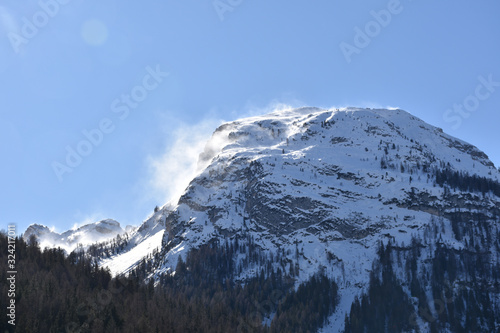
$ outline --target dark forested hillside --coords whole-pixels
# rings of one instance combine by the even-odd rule
[[[476,216],[476,220],[466,218],[460,214],[454,214],[452,220],[455,224],[454,231],[455,237],[469,239],[466,249],[455,249],[444,243],[439,234],[440,227],[435,223],[428,227],[425,234],[430,238],[418,239],[414,238],[409,246],[396,245],[390,242],[387,246],[380,245],[378,258],[371,274],[368,292],[354,302],[346,319],[345,332],[398,332],[419,331],[419,328],[426,327],[428,332],[500,332],[500,321],[497,315],[500,311],[496,298],[500,290],[500,260],[494,253],[500,251],[500,243],[492,240],[493,236],[482,230],[480,215]]]
[[[337,285],[321,274],[314,276],[295,291],[291,277],[281,271],[261,271],[259,277],[248,280],[244,286],[228,279],[234,254],[244,248],[226,244],[222,246],[214,243],[188,253],[186,261],[179,260],[175,276],[163,276],[156,287],[152,282],[145,284],[140,273],[144,268],[139,268],[129,277],[112,278],[110,274],[93,263],[84,252],[74,253],[66,257],[61,249],[46,249],[42,251],[34,240],[29,244],[22,239],[16,239],[16,252],[18,269],[16,292],[17,317],[16,324],[17,332],[220,332],[313,332],[322,325],[334,309],[337,301]],[[6,255],[2,252],[0,258],[1,280],[6,280]],[[2,316],[0,331],[12,330],[12,326],[7,325],[7,317]],[[7,248],[7,235],[0,234],[0,247]],[[7,305],[7,298],[2,296],[0,306],[5,309]],[[7,295],[7,285],[2,283],[2,295]]]

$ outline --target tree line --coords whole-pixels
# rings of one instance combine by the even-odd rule
[[[113,278],[108,270],[99,267],[95,259],[82,250],[74,252],[67,256],[62,249],[41,249],[35,239],[25,240],[17,237],[16,242],[17,267],[18,273],[16,298],[18,322],[15,329],[19,332],[237,332],[313,332],[324,324],[337,305],[338,289],[335,283],[324,275],[318,273],[296,288],[293,278],[278,267],[273,269],[262,256],[260,273],[238,282],[232,279],[238,271],[236,259],[240,251],[247,252],[249,244],[242,244],[213,242],[195,250],[191,250],[184,259],[179,259],[175,274],[164,274],[155,282],[143,278],[140,266],[130,275]],[[6,255],[3,250],[0,254],[0,278],[6,280]],[[13,330],[7,323],[7,316],[1,316],[0,331]],[[0,248],[7,248],[7,237],[3,232],[0,236]],[[0,306],[5,309],[7,305],[7,297],[1,297]],[[7,294],[6,284],[1,284],[2,296]]]

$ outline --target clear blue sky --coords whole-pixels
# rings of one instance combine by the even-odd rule
[[[496,0],[474,1],[425,1],[421,0],[361,1],[319,0],[314,2],[282,0],[161,1],[3,0],[0,4],[0,157],[0,228],[15,222],[20,233],[31,223],[42,223],[62,231],[78,223],[109,217],[126,224],[138,224],[158,205],[163,205],[169,194],[168,184],[179,177],[179,166],[169,169],[173,156],[182,159],[183,151],[166,154],[175,142],[193,143],[221,120],[231,120],[256,112],[262,112],[275,103],[324,107],[341,106],[395,106],[406,110],[453,135],[479,146],[499,167],[500,79],[500,3]],[[71,168],[67,162],[68,148],[88,154],[79,160],[73,156]],[[97,128],[103,135],[92,132],[95,144],[89,145],[84,133]],[[154,165],[172,171],[159,176]],[[194,152],[185,146],[186,155]]]

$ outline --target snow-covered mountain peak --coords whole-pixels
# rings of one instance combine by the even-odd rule
[[[333,157],[346,147],[358,156],[362,155],[373,155],[383,145],[394,144],[403,147],[405,155],[399,153],[397,159],[408,157],[408,161],[415,160],[417,155],[427,155],[426,160],[434,158],[451,165],[458,170],[466,170],[482,176],[486,175],[498,177],[498,172],[485,154],[472,145],[446,134],[440,129],[428,124],[405,111],[397,109],[369,109],[349,108],[329,110],[314,108],[302,108],[275,112],[265,115],[238,120],[221,125],[214,133],[200,157],[203,165],[208,164],[215,156],[235,158],[242,154],[248,155],[256,152],[260,155],[255,158],[271,155],[280,151],[298,158],[304,152],[314,147],[330,148],[327,155]],[[363,150],[358,154],[359,146]],[[367,154],[366,149],[373,149]],[[335,146],[339,151],[332,150]]]
[[[332,327],[337,331],[343,324],[344,315],[357,294],[367,285],[378,242],[391,239],[400,244],[410,244],[413,237],[420,237],[436,217],[443,221],[444,231],[440,237],[453,248],[464,248],[456,240],[448,221],[457,209],[473,209],[488,218],[500,214],[499,185],[499,172],[484,153],[472,145],[449,135],[405,111],[397,109],[346,108],[329,110],[316,108],[301,108],[281,111],[226,123],[217,128],[200,157],[203,166],[171,211],[163,211],[166,229],[163,236],[161,261],[155,264],[152,276],[174,271],[177,259],[190,249],[220,239],[252,239],[265,252],[276,255],[288,262],[298,262],[298,281],[304,281],[320,268],[328,270],[333,278],[343,277],[346,289],[343,293],[343,307],[333,319]],[[243,280],[259,271],[258,267],[244,266],[239,277]]]

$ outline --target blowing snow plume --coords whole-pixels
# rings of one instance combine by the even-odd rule
[[[188,125],[184,124],[178,127],[174,133],[172,142],[167,148],[165,153],[157,158],[150,158],[150,166],[152,170],[152,185],[160,200],[173,204],[177,201],[189,184],[191,180],[205,168],[212,158],[227,142],[227,136],[220,132],[216,132],[211,136],[215,128],[223,122],[220,120],[212,120],[206,120],[194,125]]]
[[[229,124],[220,119],[210,118],[193,125],[180,124],[171,136],[169,144],[164,154],[158,157],[150,157],[149,164],[152,175],[151,183],[155,196],[159,202],[166,202],[174,205],[183,193],[192,179],[205,169],[213,158],[219,153],[224,146],[230,143],[228,135],[231,130]],[[243,112],[246,117],[258,116],[272,112],[281,112],[292,109],[291,104],[274,101],[264,107],[259,107],[249,103]],[[299,104],[296,100],[293,104]]]

